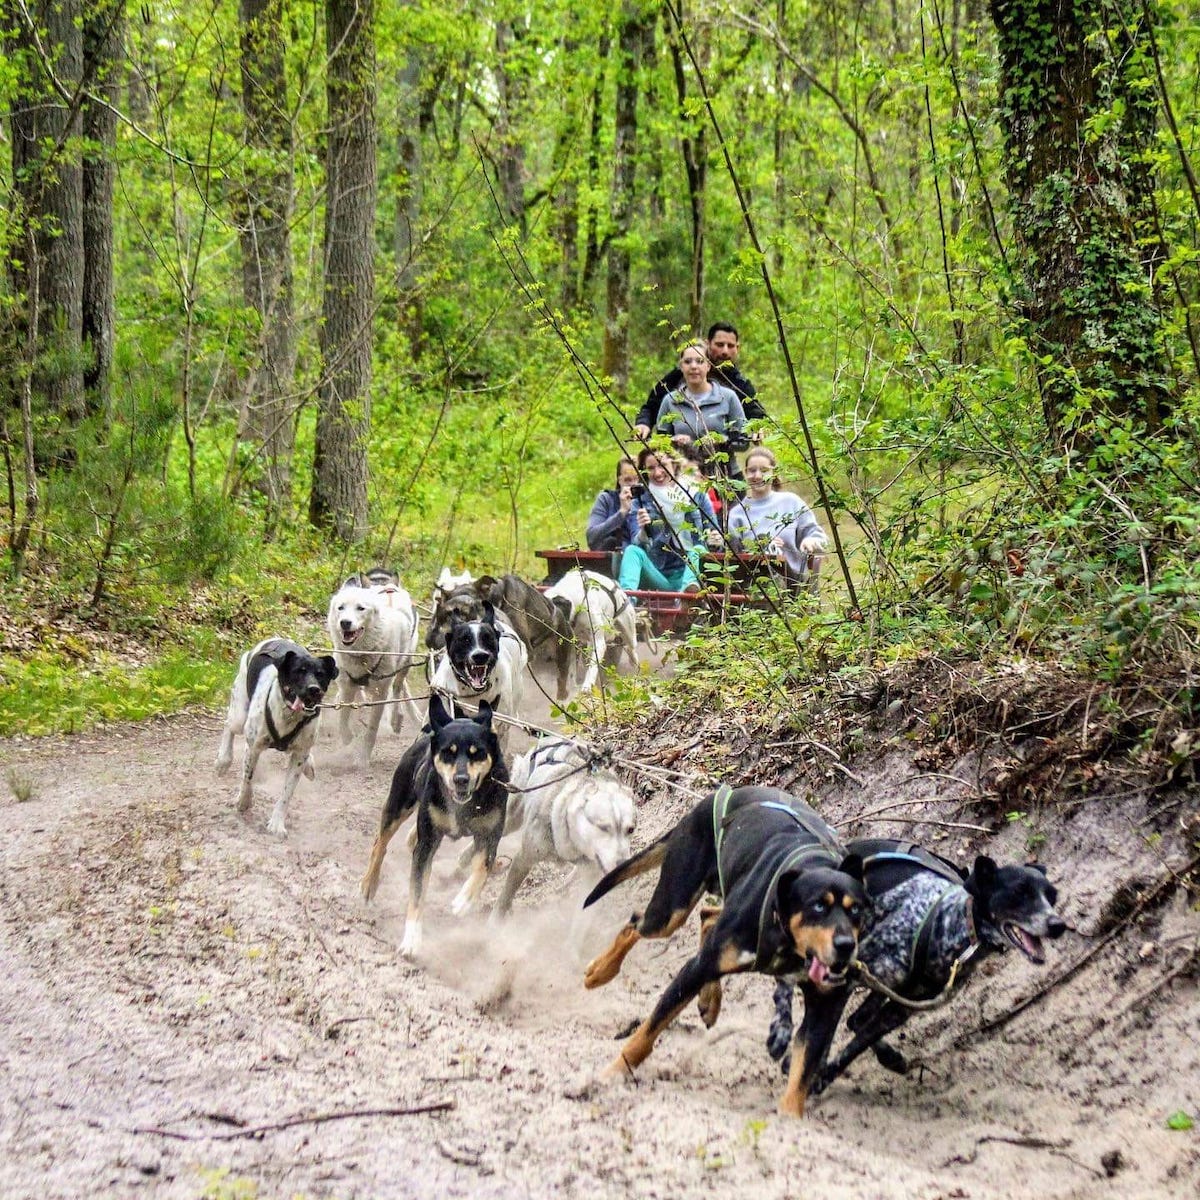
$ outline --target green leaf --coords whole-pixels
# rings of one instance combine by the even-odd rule
[[[1192,1117],[1186,1112],[1179,1110],[1170,1115],[1166,1121],[1166,1128],[1176,1131],[1191,1131],[1194,1127],[1194,1122]]]

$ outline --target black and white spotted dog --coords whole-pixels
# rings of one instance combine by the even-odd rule
[[[902,1026],[913,1012],[903,1001],[923,1003],[955,995],[981,959],[1013,947],[1037,965],[1045,961],[1042,938],[1058,939],[1067,927],[1054,909],[1058,894],[1040,865],[998,867],[990,857],[978,856],[969,874],[923,848],[891,839],[857,839],[846,844],[849,851],[863,857],[865,883],[870,906],[858,946],[858,960],[873,979],[901,999],[873,990],[847,1021],[854,1036],[845,1049],[824,1066],[812,1090],[818,1095],[869,1048],[885,1068],[903,1075],[908,1069],[904,1057],[881,1039]],[[767,1046],[773,1058],[786,1061],[792,1028],[792,985],[782,980],[775,990],[775,1010]]]
[[[252,780],[262,751],[268,748],[288,755],[288,765],[282,791],[269,819],[268,830],[277,836],[286,836],[286,809],[302,772],[311,780],[314,774],[310,753],[316,737],[318,715],[322,698],[339,672],[333,656],[316,657],[295,642],[277,637],[262,641],[242,656],[230,697],[224,729],[216,761],[217,774],[224,775],[231,765],[234,735],[243,733],[246,744],[237,806],[240,813],[249,810],[253,796]]]
[[[524,675],[529,661],[525,643],[513,633],[504,633],[498,624],[494,608],[488,601],[483,601],[483,618],[476,620],[454,620],[446,640],[446,652],[436,667],[431,680],[431,688],[451,701],[458,712],[471,716],[485,700],[498,714],[512,718],[519,717],[522,704]],[[498,734],[502,748],[507,749],[511,726],[504,721]]]

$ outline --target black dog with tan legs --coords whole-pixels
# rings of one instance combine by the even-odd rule
[[[861,859],[846,855],[833,831],[806,804],[777,789],[760,787],[722,788],[651,846],[607,874],[585,900],[585,908],[625,880],[661,867],[658,883],[644,914],[635,913],[618,933],[611,947],[588,966],[584,985],[592,989],[610,981],[619,971],[624,957],[641,938],[667,938],[683,924],[704,893],[717,893],[725,899],[721,910],[706,910],[702,919],[700,948],[666,989],[650,1017],[632,1034],[604,1077],[624,1078],[649,1056],[659,1035],[694,997],[700,996],[703,1019],[711,1026],[719,1010],[721,977],[751,970],[770,975],[798,977],[805,1000],[805,1011],[780,1112],[802,1116],[808,1091],[825,1057],[846,1000],[846,973],[853,958],[866,901],[861,881]]]
[[[436,692],[430,699],[429,724],[407,750],[396,768],[361,887],[364,898],[371,901],[378,887],[382,865],[390,840],[415,809],[418,821],[409,842],[413,850],[409,903],[401,954],[410,958],[420,953],[422,938],[422,904],[433,858],[444,837],[473,839],[469,875],[450,908],[456,917],[468,911],[478,897],[494,864],[506,821],[508,772],[492,723],[492,709],[484,700],[476,717],[452,718]]]

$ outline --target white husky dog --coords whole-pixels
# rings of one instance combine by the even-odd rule
[[[580,866],[591,864],[602,875],[629,857],[631,836],[635,826],[635,806],[632,794],[609,769],[596,765],[587,746],[573,739],[553,737],[544,739],[525,755],[514,757],[510,770],[510,786],[514,789],[509,800],[507,830],[521,829],[521,842],[504,879],[496,911],[501,914],[509,912],[515,894],[536,862],[555,860]]]
[[[412,701],[406,678],[416,660],[418,623],[410,596],[394,575],[375,569],[366,576],[350,576],[330,600],[327,625],[338,667],[338,699],[345,704],[366,700],[364,731],[359,751],[360,766],[367,767],[374,747],[385,701],[391,695],[391,729],[399,733],[404,720],[400,700]],[[351,708],[345,706],[338,711],[338,731],[342,743],[352,742]]]
[[[635,671],[638,666],[635,610],[625,592],[610,578],[592,571],[572,569],[543,594],[552,604],[561,601],[570,607],[569,618],[580,659],[575,673],[586,666],[579,690],[586,692],[595,684],[600,668],[604,663],[610,640],[617,638],[623,647]]]

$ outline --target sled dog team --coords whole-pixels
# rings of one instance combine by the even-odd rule
[[[469,839],[465,880],[450,906],[456,916],[471,910],[495,865],[500,838],[519,831],[519,847],[503,880],[493,916],[502,917],[534,864],[550,859],[588,867],[602,876],[584,902],[585,908],[628,879],[657,869],[658,881],[644,911],[634,913],[584,973],[585,987],[600,987],[616,976],[626,956],[642,938],[667,938],[681,928],[704,896],[719,896],[720,904],[700,908],[700,945],[603,1073],[604,1079],[625,1079],[649,1056],[657,1039],[693,999],[707,1027],[719,1018],[722,977],[751,970],[776,977],[775,1013],[766,1045],[787,1076],[779,1112],[800,1117],[810,1096],[818,1095],[868,1049],[888,1071],[906,1072],[905,1057],[884,1040],[916,1010],[956,995],[982,957],[1013,948],[1035,963],[1044,962],[1043,939],[1060,937],[1067,927],[1055,909],[1057,894],[1040,865],[1000,865],[981,855],[968,870],[910,843],[887,839],[842,840],[805,802],[774,788],[721,786],[658,840],[630,857],[635,818],[633,795],[583,742],[547,737],[524,755],[506,756],[508,724],[495,730],[494,713],[519,717],[530,654],[549,650],[555,661],[559,702],[566,700],[572,672],[591,688],[613,644],[637,666],[634,613],[625,594],[606,577],[575,570],[543,594],[514,575],[476,581],[442,572],[426,637],[430,691],[427,722],[395,769],[361,887],[367,901],[375,897],[389,841],[413,815],[409,900],[400,952],[409,958],[421,954],[423,901],[432,862],[443,838]],[[246,739],[238,811],[250,808],[254,770],[264,748],[288,756],[283,789],[267,823],[270,833],[284,837],[286,808],[301,773],[313,778],[312,753],[321,701],[337,682],[339,737],[351,742],[350,703],[367,707],[357,759],[368,765],[386,702],[394,732],[401,728],[410,672],[417,660],[418,623],[411,599],[394,574],[379,570],[348,578],[329,603],[328,628],[335,653],[318,657],[283,637],[264,640],[241,657],[216,763],[219,773],[229,769],[235,733]],[[847,1022],[852,1040],[830,1061],[828,1053],[852,990],[869,989]],[[792,1000],[797,987],[805,1000],[803,1018],[793,1040]]]

